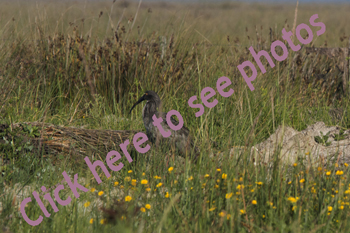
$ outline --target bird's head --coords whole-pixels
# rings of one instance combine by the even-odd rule
[[[131,112],[135,106],[139,104],[140,103],[145,100],[150,101],[154,101],[158,106],[160,103],[160,99],[156,92],[152,91],[146,91],[143,96],[139,98],[139,99],[132,107],[129,112],[130,114]]]

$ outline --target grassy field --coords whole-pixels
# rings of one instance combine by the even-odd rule
[[[271,165],[252,163],[248,150],[230,157],[230,149],[235,146],[252,146],[267,139],[279,125],[288,125],[300,131],[317,121],[350,129],[350,88],[344,93],[341,87],[342,58],[308,55],[301,49],[299,58],[288,46],[289,56],[284,62],[277,62],[274,68],[268,67],[265,75],[260,72],[253,83],[255,90],[251,92],[236,66],[247,60],[254,61],[248,49],[252,45],[256,51],[263,49],[268,51],[272,42],[281,38],[282,29],[289,31],[301,23],[307,24],[312,15],[317,14],[326,27],[326,33],[317,37],[313,26],[314,40],[309,46],[324,47],[349,47],[350,26],[350,5],[299,5],[296,11],[296,5],[234,3],[186,5],[162,3],[132,3],[120,1],[94,2],[5,1],[0,3],[0,125],[35,121],[89,129],[135,130],[144,131],[140,106],[128,114],[131,107],[146,90],[155,90],[163,101],[163,109],[179,111],[201,151],[201,160],[196,164],[178,159],[170,149],[152,147],[148,153],[138,155],[131,164],[123,159],[124,167],[107,179],[102,170],[98,171],[103,182],[98,184],[82,158],[67,154],[50,155],[15,136],[39,137],[40,130],[27,127],[22,131],[10,130],[0,133],[1,180],[0,185],[0,231],[6,232],[348,232],[350,225],[350,186],[348,164],[308,167],[297,161],[292,165],[280,163],[277,150]],[[76,198],[65,183],[65,190],[60,192],[61,199],[73,198],[67,206],[57,205],[59,210],[55,213],[47,200],[43,201],[51,215],[46,219],[31,193],[43,186],[49,188],[61,182],[64,170],[72,177],[78,173],[80,183],[90,190]],[[207,108],[201,117],[195,118],[196,109],[189,108],[187,101],[193,95],[199,96],[202,89],[208,86],[216,89],[216,80],[222,76],[230,77],[235,93],[227,99],[217,95],[218,105],[211,109]],[[26,206],[26,213],[32,221],[42,215],[45,219],[37,226],[31,226],[25,222],[19,210],[21,201],[30,196],[33,201]],[[88,154],[90,160],[105,160],[106,153]],[[222,161],[208,156],[220,152],[224,153]],[[335,118],[328,112],[335,109],[341,112],[341,117]],[[301,156],[309,155],[309,151],[302,151]]]

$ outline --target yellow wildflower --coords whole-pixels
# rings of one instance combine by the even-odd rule
[[[244,185],[238,185],[237,188],[239,190],[244,188]]]
[[[131,177],[125,177],[124,180],[127,181],[131,181]]]
[[[336,175],[343,175],[343,171],[338,170],[336,173]]]
[[[86,202],[84,205],[84,207],[86,207],[90,206],[90,202]]]
[[[132,200],[132,197],[130,196],[126,196],[125,199],[126,202],[128,202]]]
[[[120,183],[117,181],[116,181],[114,182],[114,186],[116,186]]]
[[[346,163],[343,164],[347,167],[348,167],[348,164]]]
[[[209,209],[210,212],[216,209],[216,207],[213,207]]]
[[[169,174],[170,173],[173,171],[173,167],[169,167],[168,170]]]
[[[140,210],[141,212],[145,212],[147,210],[143,207],[141,207]]]
[[[156,186],[157,188],[162,186],[162,183],[158,183]]]
[[[254,199],[252,202],[253,205],[256,205],[257,203],[256,199],[255,201]]]
[[[305,181],[305,179],[301,179],[300,182],[300,183],[304,183]]]
[[[296,167],[297,165],[297,163],[294,163],[293,166]]]
[[[132,180],[131,182],[133,186],[136,186],[137,180],[136,179],[132,179]]]
[[[242,208],[240,211],[241,214],[245,214],[245,212]]]
[[[147,209],[151,209],[151,205],[150,204],[146,204],[145,207]]]
[[[151,191],[151,188],[146,188],[147,193],[148,192]]]
[[[132,173],[134,171],[130,170],[129,169],[128,173]]]
[[[329,171],[327,172],[326,173],[327,176],[331,175],[331,172]]]
[[[328,211],[331,212],[333,208],[330,206],[328,206]]]
[[[209,176],[209,174],[205,174],[205,176],[203,177],[208,178]]]
[[[92,189],[89,191],[93,192],[97,189],[93,188],[90,188]]]
[[[219,168],[218,167],[217,172],[221,172],[221,169]]]
[[[100,223],[103,224],[107,223],[106,222],[106,219],[101,219]]]
[[[231,214],[227,214],[227,220],[229,220],[231,216]]]
[[[226,199],[230,199],[232,197],[233,193],[227,193],[225,196]]]
[[[323,169],[320,167],[318,167],[317,170],[321,172]]]
[[[219,215],[220,217],[224,217],[225,215],[225,213],[224,212],[220,212]]]
[[[102,191],[98,192],[99,197],[100,196],[104,194],[103,193],[105,192]]]
[[[298,200],[297,199],[293,197],[289,197],[288,200],[293,203],[294,203]]]
[[[169,198],[169,196],[170,196],[168,192],[166,192],[165,197],[165,198]]]
[[[89,222],[91,224],[93,224],[93,220],[94,221],[92,217]]]
[[[227,178],[227,174],[223,173],[222,175],[222,179],[226,179]]]
[[[148,181],[146,180],[141,180],[141,184],[148,184]]]

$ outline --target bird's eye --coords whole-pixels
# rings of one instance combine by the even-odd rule
[[[145,95],[148,95],[148,93],[145,93]]]

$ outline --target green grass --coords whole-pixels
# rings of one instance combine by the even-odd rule
[[[42,149],[40,153],[18,135],[36,137],[40,130],[26,127],[23,131],[10,130],[0,136],[1,175],[0,190],[0,227],[15,232],[268,232],[346,232],[349,226],[349,179],[347,165],[307,167],[298,161],[292,166],[282,164],[278,158],[278,151],[274,154],[273,165],[253,163],[248,150],[228,156],[232,146],[251,146],[268,138],[280,124],[301,130],[318,121],[350,128],[349,100],[338,87],[341,74],[336,67],[341,60],[303,54],[293,69],[294,52],[289,49],[289,57],[264,73],[259,72],[253,84],[256,89],[251,93],[236,66],[247,60],[253,61],[245,47],[269,46],[271,42],[280,38],[283,26],[292,31],[295,5],[271,5],[238,3],[194,6],[142,4],[135,23],[128,23],[130,16],[135,17],[138,5],[130,4],[122,15],[125,6],[121,3],[44,3],[21,5],[10,3],[4,3],[4,13],[0,17],[0,97],[0,124],[37,121],[84,128],[144,131],[140,107],[127,114],[134,102],[147,90],[157,91],[164,103],[163,109],[167,111],[174,109],[180,112],[202,152],[200,162],[194,165],[187,160],[183,165],[169,150],[152,146],[150,152],[140,155],[130,164],[123,158],[124,167],[109,179],[99,170],[103,182],[98,185],[83,159],[69,154],[47,155]],[[60,193],[62,199],[72,197],[72,202],[55,213],[51,207],[46,207],[52,215],[34,228],[24,221],[18,208],[24,198],[33,197],[31,192],[54,186],[63,179],[62,171],[72,175],[78,173],[82,184],[95,191],[81,194],[78,200],[66,186]],[[315,46],[346,47],[348,42],[339,38],[350,33],[347,26],[349,6],[301,5],[298,9],[297,25],[306,22],[316,12],[327,28],[325,34],[314,40]],[[216,89],[216,80],[222,76],[230,77],[235,93],[227,99],[217,95],[218,105],[211,109],[206,108],[204,114],[197,119],[194,114],[198,110],[189,108],[187,101],[193,95],[200,96],[200,91],[207,86]],[[34,200],[25,210],[32,220],[43,214]],[[342,109],[342,119],[332,118],[328,111],[333,108]],[[106,153],[88,154],[90,160],[105,160]],[[224,152],[222,161],[209,157],[213,153]],[[319,74],[324,74],[327,79],[325,83],[314,82]],[[29,187],[25,195],[13,198]],[[141,184],[141,180],[147,180],[147,184]]]

